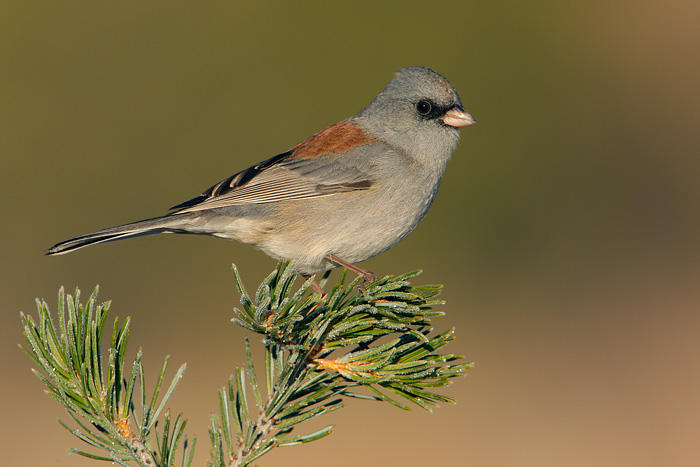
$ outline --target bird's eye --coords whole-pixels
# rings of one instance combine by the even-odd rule
[[[430,113],[432,109],[431,103],[429,101],[425,100],[420,100],[420,101],[416,103],[415,107],[418,113],[422,115],[426,115]]]

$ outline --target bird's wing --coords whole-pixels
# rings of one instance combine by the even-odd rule
[[[347,157],[358,151],[376,153],[382,150],[383,144],[364,136],[357,127],[345,122],[333,126],[299,144],[289,151],[276,156],[238,173],[218,183],[205,191],[199,196],[173,207],[179,213],[212,209],[234,205],[267,203],[285,200],[319,197],[350,191],[369,189],[372,185],[372,180],[366,163],[361,169],[357,164],[351,163],[356,157]]]

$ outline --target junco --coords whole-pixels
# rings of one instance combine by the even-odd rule
[[[364,276],[366,282],[376,276],[354,265],[392,247],[413,230],[424,216],[435,197],[448,160],[457,145],[460,127],[472,124],[474,120],[463,108],[459,97],[452,85],[443,77],[427,67],[411,67],[399,70],[392,81],[359,113],[314,135],[285,152],[229,177],[190,200],[173,207],[174,211],[164,216],[104,229],[55,244],[46,251],[48,255],[62,254],[93,244],[160,233],[206,234],[253,244],[272,257],[294,259],[298,272],[307,276],[342,266]]]

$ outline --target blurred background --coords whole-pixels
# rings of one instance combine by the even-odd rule
[[[0,6],[0,179],[3,203],[0,281],[2,322],[0,327],[2,450],[5,465],[88,466],[96,463],[67,453],[69,447],[85,448],[55,421],[68,415],[45,394],[16,345],[23,341],[18,311],[36,315],[34,297],[45,298],[54,310],[59,285],[88,294],[99,283],[101,300],[112,300],[111,316],[132,317],[132,351],[141,346],[152,378],[167,353],[173,368],[186,361],[189,368],[170,405],[189,417],[188,433],[199,435],[197,466],[208,459],[207,417],[217,409],[216,392],[236,365],[244,363],[243,332],[228,321],[238,300],[229,264],[236,261],[250,289],[273,269],[275,262],[248,245],[195,236],[158,236],[96,246],[66,256],[46,258],[42,251],[57,241],[105,227],[161,214],[227,176],[285,150],[315,132],[361,110],[402,66],[427,65],[449,78],[478,124],[465,128],[433,208],[418,229],[394,249],[362,264],[380,275],[425,269],[416,283],[444,283],[445,317],[436,321],[437,329],[456,327],[457,339],[447,349],[477,363],[475,369],[443,392],[459,400],[430,414],[356,400],[321,421],[338,425],[332,436],[307,446],[279,449],[258,461],[260,466],[363,465],[589,466],[700,466],[700,287],[700,4],[696,1],[652,2],[460,2],[401,2],[3,2]]]

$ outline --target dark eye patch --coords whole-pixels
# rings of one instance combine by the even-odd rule
[[[418,115],[424,119],[433,120],[443,116],[449,109],[449,107],[439,105],[427,98],[422,98],[417,101],[414,105],[415,110]]]

